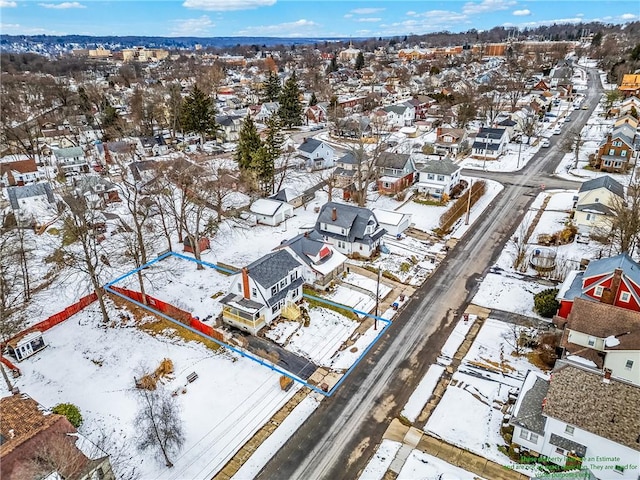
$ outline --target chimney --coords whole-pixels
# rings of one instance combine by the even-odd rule
[[[436,135],[437,135],[436,139],[440,137],[442,133],[442,129],[441,127],[437,127],[436,131]]]
[[[604,369],[604,373],[603,382],[606,383],[610,383],[610,382],[612,371],[611,369],[606,368]]]
[[[335,222],[337,219],[337,210],[334,206],[332,209],[331,220]]]
[[[622,278],[622,269],[618,268],[615,268],[611,284],[611,290],[613,298],[613,302],[611,303],[615,303],[616,298],[617,299],[620,286]]]
[[[243,267],[241,273],[242,271],[242,276],[243,294],[244,298],[249,299],[250,299],[249,279],[248,274],[248,269],[245,267]]]
[[[15,437],[15,433],[14,429],[10,429],[8,432],[10,439],[16,438]]]

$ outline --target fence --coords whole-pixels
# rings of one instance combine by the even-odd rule
[[[146,301],[146,305],[152,310],[163,313],[169,317],[181,323],[189,326],[210,337],[220,341],[224,339],[223,335],[212,327],[203,323],[188,312],[181,309],[173,305],[153,297],[145,294]],[[125,289],[120,287],[110,286],[109,288],[137,302],[144,304],[142,292]]]
[[[25,335],[33,331],[37,331],[44,332],[64,321],[82,310],[98,299],[96,293],[92,293],[82,298],[77,302],[67,307],[63,310],[28,328],[4,342],[3,343],[5,344],[14,339]]]

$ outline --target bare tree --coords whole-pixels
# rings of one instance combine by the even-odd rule
[[[528,238],[530,226],[529,221],[523,221],[519,226],[513,236],[511,237],[509,242],[515,250],[513,257],[513,267],[515,270],[522,271],[526,270],[527,265],[528,245]]]
[[[170,457],[179,452],[183,445],[185,440],[183,424],[180,414],[180,409],[175,397],[172,397],[170,392],[162,388],[155,390],[139,389],[139,409],[134,422],[139,430],[138,447],[142,452],[150,449],[155,450],[159,456],[163,458],[167,467],[174,467]]]
[[[84,197],[80,196],[65,195],[64,200],[68,207],[62,218],[64,234],[74,242],[69,245],[62,247],[68,266],[83,272],[88,276],[93,289],[97,296],[103,320],[107,324],[109,318],[104,299],[104,294],[99,276],[101,265],[101,258],[106,258],[104,250],[98,239],[98,229],[101,222],[96,211],[88,207]],[[81,252],[77,252],[76,244],[80,244]]]
[[[579,160],[579,156],[582,145],[582,137],[581,132],[570,131],[567,136],[565,142],[563,146],[565,151],[574,153],[574,163],[573,168],[576,169],[578,168]]]
[[[24,326],[26,319],[21,313],[19,308],[23,302],[23,292],[20,269],[17,265],[17,259],[19,256],[14,233],[6,230],[4,231],[0,225],[0,340],[6,340],[19,333]]]
[[[632,175],[630,184],[627,189],[626,199],[614,196],[610,208],[612,215],[609,216],[604,228],[607,232],[613,247],[618,253],[626,253],[632,256],[640,243],[640,216],[638,212],[640,211],[640,180],[638,175]]]

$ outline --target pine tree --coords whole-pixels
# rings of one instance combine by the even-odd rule
[[[272,191],[273,180],[275,171],[274,163],[270,156],[267,146],[263,144],[260,148],[253,153],[251,169],[259,185],[260,189],[265,196],[269,195]]]
[[[287,128],[291,128],[293,126],[298,126],[302,124],[302,106],[299,97],[299,89],[295,72],[294,72],[290,78],[286,81],[283,89],[280,95],[280,107],[278,114],[283,123]]]
[[[190,95],[184,101],[181,113],[181,122],[185,131],[195,133],[202,136],[210,135],[214,134],[217,128],[215,120],[216,111],[214,102],[211,97],[206,94],[195,85]]]
[[[266,81],[265,81],[262,92],[263,96],[263,102],[273,102],[278,101],[280,95],[282,90],[280,80],[277,75],[274,71],[270,71]]]
[[[309,102],[309,106],[313,106],[317,105],[318,101],[316,96],[315,93],[316,92],[313,92]]]
[[[327,68],[326,71],[328,73],[336,72],[338,69],[337,61],[336,58],[335,53],[332,58],[330,63]]]
[[[262,143],[254,123],[251,117],[247,116],[242,125],[239,135],[238,143],[235,155],[240,170],[249,170],[252,168],[253,160],[253,156],[258,149],[262,146]]]
[[[357,70],[361,70],[364,66],[365,62],[363,53],[360,51],[357,56],[356,58],[355,65],[355,69]]]

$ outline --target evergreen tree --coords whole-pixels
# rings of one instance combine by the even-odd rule
[[[302,106],[299,97],[299,89],[296,75],[294,71],[291,77],[286,81],[280,96],[280,107],[278,114],[283,123],[287,128],[291,128],[293,126],[298,126],[302,124]]]
[[[281,85],[280,80],[278,76],[274,71],[270,71],[268,77],[263,86],[263,102],[273,102],[278,101],[279,97],[281,93]]]
[[[360,51],[357,56],[356,58],[355,65],[355,69],[357,70],[361,70],[364,66],[365,62],[363,53]]]
[[[214,102],[210,96],[206,94],[195,85],[193,89],[188,97],[183,102],[181,114],[181,122],[185,131],[195,133],[202,136],[210,135],[214,134],[217,128],[215,120],[216,111]]]
[[[253,160],[253,156],[258,149],[262,146],[262,143],[254,123],[251,117],[247,116],[244,121],[239,134],[238,144],[236,149],[235,158],[238,163],[239,170],[249,170],[252,168]]]
[[[316,92],[313,92],[309,102],[309,106],[313,106],[317,105],[318,101],[316,96],[315,93]]]
[[[338,69],[337,61],[336,58],[335,53],[332,58],[330,63],[327,68],[326,71],[328,73],[336,72]]]
[[[260,148],[253,153],[252,160],[251,170],[259,184],[259,188],[265,196],[269,195],[272,191],[273,180],[275,171],[274,163],[270,156],[267,146],[263,144]]]

